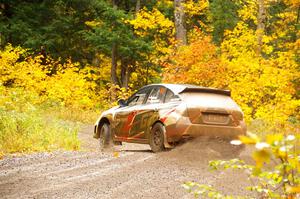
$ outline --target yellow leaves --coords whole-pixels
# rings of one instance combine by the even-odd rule
[[[297,9],[297,7],[298,9],[300,5],[300,1],[298,0],[284,0],[284,1],[287,5],[291,5],[292,7]]]
[[[300,191],[300,178],[299,174],[300,170],[300,150],[299,146],[300,142],[300,135],[296,132],[293,134],[284,133],[283,127],[281,129],[281,133],[270,134],[266,135],[266,138],[262,137],[258,137],[252,134],[248,137],[242,136],[240,138],[241,142],[245,143],[246,145],[251,144],[251,145],[255,144],[255,150],[251,157],[255,160],[255,165],[249,164],[243,165],[237,164],[238,161],[232,165],[230,161],[221,161],[219,160],[210,162],[211,168],[219,169],[222,165],[225,170],[226,168],[224,165],[230,165],[230,168],[241,168],[248,172],[250,178],[254,179],[255,183],[255,187],[249,187],[251,191],[255,191],[259,193],[266,193],[269,195],[258,195],[258,196],[274,198],[298,198]],[[231,144],[240,144],[237,139]]]
[[[294,98],[296,90],[293,86],[292,82],[297,79],[300,75],[297,65],[294,51],[278,52],[276,56],[265,59],[257,55],[257,39],[255,31],[249,28],[246,23],[239,22],[234,30],[225,32],[225,38],[221,46],[222,53],[220,58],[216,52],[216,47],[212,45],[209,38],[195,30],[192,37],[190,45],[182,47],[168,57],[169,62],[165,63],[164,74],[164,82],[197,84],[202,86],[223,87],[227,86],[232,92],[232,97],[241,107],[245,114],[246,121],[249,122],[253,119],[259,119],[265,121],[270,126],[274,126],[285,123],[291,115],[297,115],[297,107],[299,107],[300,100]],[[273,42],[273,37],[263,37],[263,50],[265,54],[273,53],[273,47],[268,43]]]
[[[252,155],[253,160],[254,159],[256,163],[256,167],[259,168],[261,168],[262,167],[264,163],[269,163],[271,156],[270,150],[269,152],[268,149],[261,149],[263,150],[259,150],[255,151]]]
[[[223,54],[226,58],[231,57],[235,58],[248,56],[250,58],[251,56],[251,58],[256,56],[256,51],[255,51],[257,44],[257,39],[255,33],[255,31],[249,28],[247,24],[243,22],[238,22],[236,26],[233,31],[226,30],[224,34],[225,38],[221,45],[221,49],[223,53]]]
[[[286,192],[292,194],[299,193],[300,193],[300,186],[288,186],[286,191],[288,191]]]
[[[256,151],[253,152],[252,157],[255,161],[256,162],[256,166],[259,170],[263,165],[264,163],[268,163],[270,160],[272,154],[270,150],[270,144],[266,142],[261,142],[258,136],[254,134],[248,133],[248,136],[239,136],[239,141],[240,139],[241,143],[248,145],[255,145]]]
[[[239,136],[239,140],[244,144],[255,144],[259,141],[257,136],[254,134],[249,134],[249,136],[245,136],[243,135]]]
[[[200,18],[200,17],[204,19],[205,18],[209,15],[208,12],[209,5],[209,1],[207,0],[201,0],[195,1],[191,0],[187,0],[182,3],[182,4],[184,8],[183,9],[185,13],[186,24],[189,26],[194,26],[195,24],[195,19]],[[206,20],[200,21],[203,19],[197,21],[197,22],[200,26],[202,30],[206,30],[207,32],[211,31],[211,26],[208,25],[204,22],[202,22]]]
[[[42,56],[30,57],[26,56],[26,51],[20,48],[15,48],[8,46],[2,51],[0,51],[0,84],[12,87],[21,87],[27,91],[39,96],[39,101],[35,101],[35,103],[41,103],[44,101],[50,100],[61,103],[62,105],[71,106],[76,106],[82,108],[89,108],[94,107],[98,100],[95,94],[96,83],[93,81],[86,81],[90,78],[95,79],[96,77],[90,72],[91,68],[87,67],[83,70],[79,70],[78,63],[73,63],[69,60],[63,65],[48,58],[47,65],[42,65]],[[51,74],[51,70],[56,72]]]
[[[201,15],[203,15],[206,9],[208,9],[209,3],[209,1],[205,0],[196,1],[196,2],[192,0],[189,0],[184,3],[183,4],[185,13],[190,16]]]
[[[242,9],[238,10],[238,14],[240,18],[244,21],[247,21],[251,20],[256,23],[257,21],[257,1],[255,0],[244,0]]]
[[[59,73],[48,79],[48,84],[52,86],[46,89],[47,96],[51,99],[59,100],[65,103],[66,106],[71,106],[69,105],[77,104],[83,108],[92,106],[94,102],[90,100],[92,89],[92,83],[85,80],[85,75],[78,73],[77,68],[72,68],[72,64],[68,64],[64,66],[66,67],[64,71]]]
[[[86,21],[85,24],[90,27],[93,28],[98,26],[98,27],[102,25],[103,25],[103,21]]]
[[[175,31],[173,22],[164,16],[158,9],[154,8],[153,10],[149,11],[145,8],[141,10],[140,11],[135,18],[136,19],[124,21],[127,23],[131,24],[135,30],[135,34],[136,34],[141,37],[153,37],[153,45],[156,50],[157,51],[153,53],[155,54],[165,54],[170,52],[169,47],[170,49],[172,43],[174,40],[174,35]]]
[[[279,52],[275,54],[278,56],[267,59],[258,56],[256,51],[257,45],[257,39],[255,31],[251,29],[243,22],[239,22],[234,30],[225,32],[225,38],[221,46],[222,54],[222,60],[228,67],[228,73],[226,74],[229,89],[232,90],[232,95],[233,97],[241,107],[245,114],[245,117],[248,122],[256,118],[269,122],[269,126],[285,123],[290,115],[296,114],[295,112],[299,104],[299,100],[293,98],[295,91],[293,87],[292,82],[300,76],[295,59],[295,54],[293,51]],[[268,43],[273,42],[274,38],[270,37],[264,36],[263,41],[263,50],[266,55],[273,51],[273,47]]]
[[[270,134],[266,135],[266,142],[271,145],[277,145],[283,138],[283,134],[281,133],[277,133],[275,134]]]
[[[174,4],[174,1],[172,0],[159,0],[161,1],[157,1],[156,6],[157,7],[159,8],[160,7],[173,8]]]
[[[158,9],[154,8],[151,12],[146,9],[142,9],[137,15],[135,19],[126,21],[126,22],[130,24],[134,27],[136,35],[144,36],[148,35],[151,30],[155,30],[162,34],[168,33],[166,34],[172,33],[173,35],[174,31],[174,23],[163,15]]]
[[[35,58],[30,57],[26,57],[24,61],[17,61],[22,57],[24,60],[24,56],[26,56],[26,51],[20,47],[14,48],[9,45],[2,51],[0,51],[0,83],[4,85],[9,85],[9,86],[13,85],[23,87],[27,89],[39,92],[43,91],[45,86],[44,82],[44,78],[46,75],[47,71],[45,71],[41,65],[41,59],[40,55]]]
[[[270,134],[266,135],[265,141],[261,141],[261,140],[257,135],[248,133],[250,134],[247,136],[239,136],[239,142],[248,145],[255,145],[255,150],[252,156],[256,163],[256,168],[258,173],[265,163],[269,163],[271,158],[278,158],[282,161],[286,161],[289,166],[285,169],[290,170],[294,169],[300,171],[300,156],[298,157],[299,150],[297,147],[297,142],[299,142],[299,135],[287,134],[280,133]],[[238,140],[231,143],[233,144],[238,143]]]
[[[113,153],[113,157],[117,158],[121,156],[120,155],[118,151],[114,151]]]
[[[225,84],[222,75],[226,69],[225,67],[218,58],[215,46],[211,42],[211,38],[207,36],[198,34],[200,36],[193,41],[189,46],[183,46],[179,48],[177,52],[168,57],[169,62],[165,63],[164,74],[164,82],[181,83],[186,83],[197,84],[203,86],[221,87]]]

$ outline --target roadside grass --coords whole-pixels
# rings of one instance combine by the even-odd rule
[[[79,126],[56,119],[57,118],[45,119],[39,110],[28,110],[24,112],[8,111],[0,110],[0,154],[17,153],[43,151],[51,151],[60,149],[71,150],[78,150],[80,147],[80,143],[77,137]]]
[[[51,107],[53,108],[48,108],[46,113],[44,114],[47,115],[57,118],[64,121],[74,122],[78,123],[79,122],[85,124],[91,124],[95,123],[100,114],[100,111],[92,110],[85,110],[78,108],[74,107],[70,108],[62,107],[59,108],[55,107]]]
[[[81,125],[83,124],[90,123],[94,123],[99,113],[92,110],[84,110],[72,107],[66,107],[57,102],[49,101],[41,101],[40,97],[32,92],[27,92],[22,89],[3,89],[3,86],[0,90],[1,93],[0,98],[0,158],[7,154],[14,153],[27,153],[44,151],[67,150],[80,150],[80,142],[77,135]]]
[[[291,133],[296,135],[296,134],[300,133],[300,120],[290,117],[293,118],[289,120],[284,123],[279,124],[279,123],[273,124],[275,123],[268,123],[268,122],[261,119],[256,119],[251,122],[247,125],[247,131],[250,133],[252,133],[260,137],[264,137],[267,135],[277,134],[280,133],[284,132]]]

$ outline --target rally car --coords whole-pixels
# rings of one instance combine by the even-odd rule
[[[119,100],[119,105],[103,112],[95,124],[94,133],[94,138],[100,139],[100,146],[104,148],[111,145],[109,143],[120,144],[123,142],[129,142],[145,144],[149,144],[153,152],[158,152],[168,148],[172,148],[175,144],[184,139],[202,136],[224,137],[231,139],[235,139],[240,135],[246,135],[246,127],[243,116],[243,112],[230,96],[232,95],[229,90],[201,87],[193,85],[175,84],[152,84],[143,87],[126,100]]]

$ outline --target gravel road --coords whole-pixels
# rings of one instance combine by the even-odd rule
[[[85,126],[79,134],[82,144],[82,151],[76,152],[69,152],[59,151],[51,153],[38,153],[20,156],[16,155],[6,157],[0,161],[0,198],[104,198],[153,198],[157,199],[180,198],[193,198],[192,194],[186,192],[180,185],[186,181],[196,181],[200,183],[212,185],[224,193],[231,194],[247,195],[250,194],[242,189],[250,184],[245,173],[236,171],[209,171],[208,165],[208,161],[216,159],[229,159],[236,156],[231,147],[223,141],[204,138],[189,142],[175,148],[169,151],[156,154],[152,153],[148,145],[130,144],[126,143],[121,146],[116,147],[111,151],[102,152],[99,150],[97,140],[92,138],[93,126]],[[246,148],[238,156],[246,161],[250,160],[250,149]]]

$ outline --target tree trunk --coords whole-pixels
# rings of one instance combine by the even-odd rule
[[[121,77],[120,86],[126,89],[127,92],[128,88],[128,87],[130,75],[132,71],[132,68],[130,68],[130,60],[129,60],[125,58],[126,59],[121,59]],[[136,17],[140,9],[141,5],[141,1],[139,0],[137,0],[136,5],[136,11],[135,15]]]
[[[300,6],[298,6],[297,15],[296,23],[300,22],[299,21],[300,15]]]
[[[125,61],[122,59],[121,62],[121,86],[127,88],[125,87],[129,87],[128,86],[127,82],[128,83],[126,80],[127,72],[127,67],[129,66],[127,66]]]
[[[119,84],[117,76],[117,45],[114,41],[112,45],[111,61],[111,82],[116,85],[118,85]]]
[[[136,16],[137,14],[141,8],[141,1],[139,0],[137,0],[136,5]]]
[[[265,30],[265,25],[266,15],[265,4],[264,0],[258,0],[258,8],[257,25],[257,41],[258,43],[257,54],[260,55],[262,54],[263,40],[263,38]]]
[[[175,26],[176,36],[175,36],[179,46],[182,45],[186,45],[187,43],[187,36],[186,25],[184,9],[183,4],[185,0],[174,0],[174,14]]]
[[[127,61],[129,60],[121,60],[121,86],[126,89],[127,92],[128,88],[128,87],[130,75],[132,71],[132,67],[130,67],[130,62]]]
[[[113,41],[112,43],[111,60],[111,82],[116,85],[119,85],[119,82],[117,76],[117,57],[118,59],[117,50],[117,45],[116,41]],[[118,1],[116,0],[112,0],[112,4],[114,9],[117,9],[117,5]],[[114,24],[113,25],[114,27]]]
[[[95,52],[94,57],[92,59],[92,65],[98,67],[100,64],[100,60],[97,52]]]

